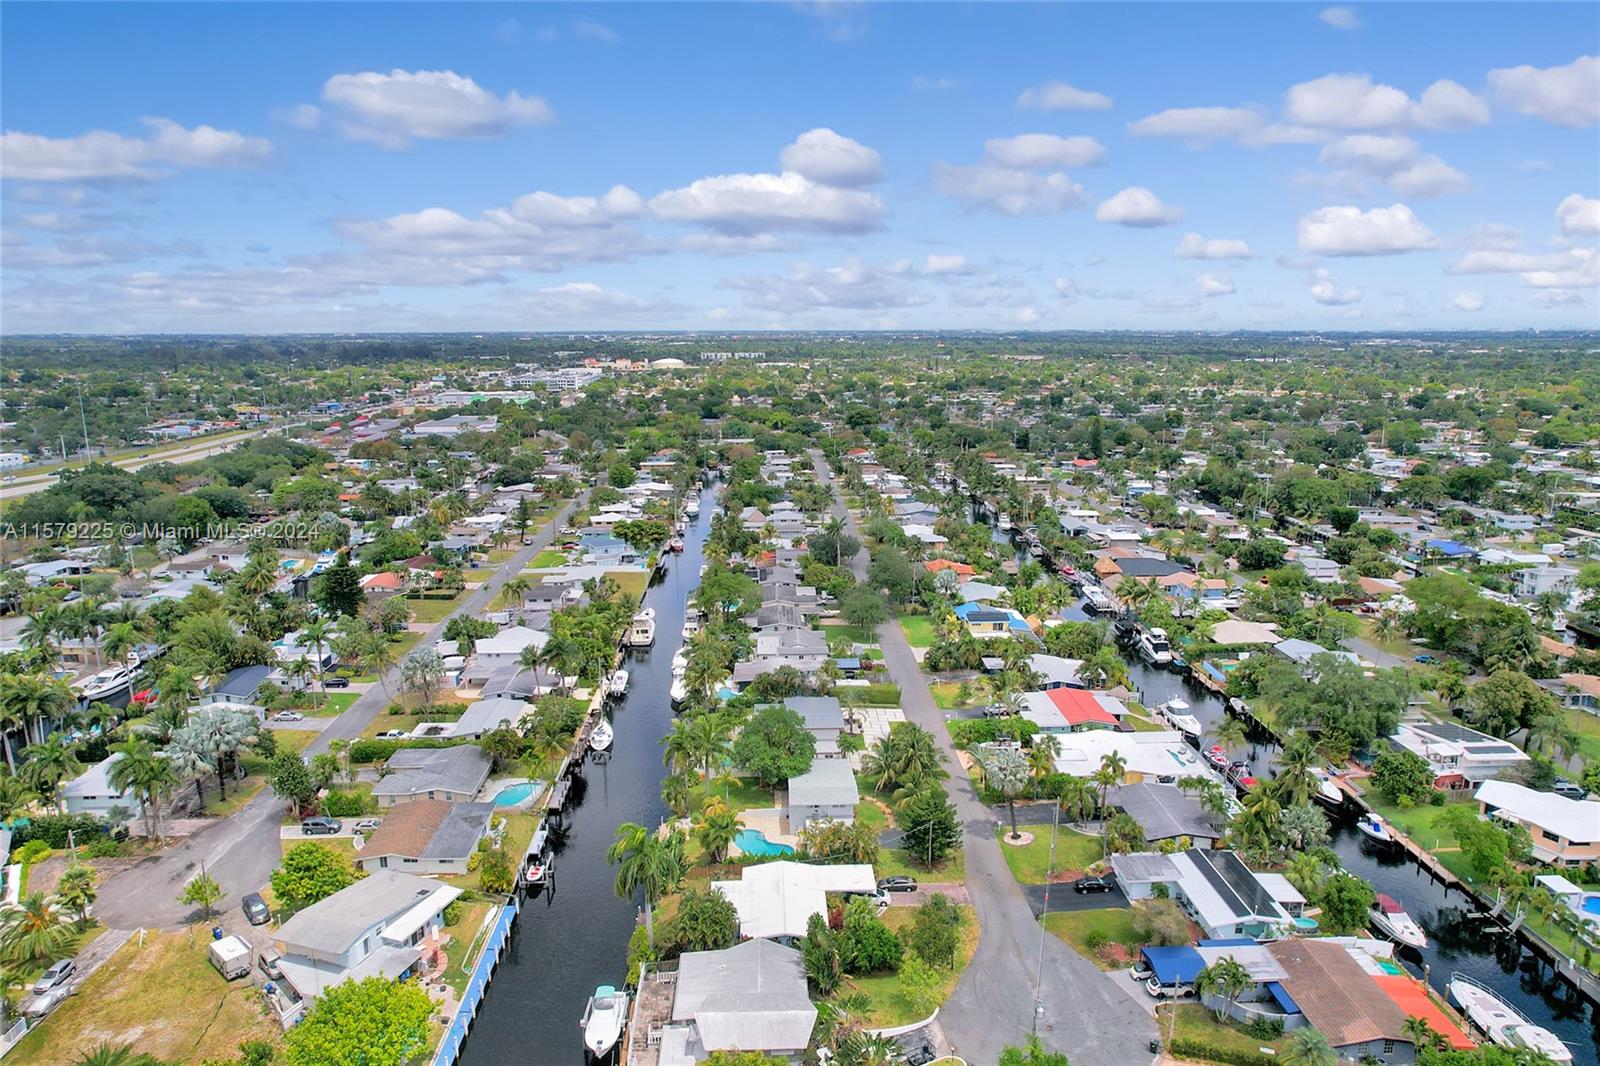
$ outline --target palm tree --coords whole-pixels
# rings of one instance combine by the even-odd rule
[[[703,778],[709,778],[714,765],[726,751],[726,734],[714,715],[702,712],[681,717],[674,720],[671,733],[663,740],[664,763],[680,772],[693,771]]]
[[[1230,715],[1222,718],[1213,728],[1213,740],[1231,755],[1233,751],[1245,746],[1248,742],[1247,730],[1243,722]]]
[[[996,746],[988,750],[979,760],[986,784],[1000,793],[1007,804],[1011,827],[1010,837],[1014,840],[1019,837],[1015,816],[1015,801],[1029,782],[1030,775],[1028,763],[1017,748]]]
[[[1432,1027],[1426,1018],[1418,1016],[1408,1016],[1403,1024],[1402,1029],[1420,1053],[1423,1048],[1434,1047],[1439,1039],[1439,1034]]]
[[[127,655],[139,642],[139,635],[136,625],[131,622],[115,622],[105,629],[101,642],[101,647],[106,659],[120,662],[126,659]]]
[[[1324,1035],[1317,1029],[1307,1026],[1292,1031],[1288,1039],[1288,1044],[1281,1061],[1287,1066],[1337,1066],[1338,1056]]]
[[[325,651],[333,639],[333,626],[325,619],[319,617],[306,622],[300,629],[300,646],[311,648],[315,656],[316,667],[319,686],[319,704],[325,701],[326,695],[323,667]]]
[[[1312,771],[1318,761],[1314,738],[1308,733],[1301,730],[1290,734],[1274,761],[1278,769],[1275,783],[1279,789],[1285,805],[1297,805],[1307,802],[1316,791],[1318,783]]]
[[[132,793],[137,801],[146,824],[147,836],[158,838],[160,823],[159,805],[170,795],[178,783],[178,778],[169,760],[158,753],[148,741],[136,735],[114,749],[121,756],[109,767],[108,782],[120,793]]]
[[[375,675],[387,701],[390,695],[388,680],[388,674],[400,657],[400,649],[388,639],[388,635],[381,632],[372,632],[362,643],[359,661],[364,671]]]
[[[1028,755],[1028,762],[1036,783],[1056,772],[1056,758],[1059,752],[1059,740],[1054,734],[1041,733],[1034,736]]]
[[[1205,968],[1195,977],[1194,988],[1199,997],[1216,996],[1219,1002],[1212,1010],[1219,1023],[1229,1013],[1240,995],[1253,986],[1254,982],[1248,970],[1232,956],[1225,956]]]
[[[711,862],[718,863],[723,861],[743,825],[736,813],[719,798],[710,798],[704,805],[694,830],[695,841],[709,854]]]
[[[161,1060],[147,1053],[135,1051],[131,1044],[113,1045],[108,1042],[103,1042],[94,1049],[81,1055],[74,1061],[73,1066],[164,1066]]]
[[[24,760],[21,775],[24,782],[42,797],[54,799],[60,813],[65,814],[64,802],[58,792],[61,783],[78,775],[84,767],[76,754],[76,746],[60,733],[55,733],[42,742],[30,746],[23,750]]]
[[[72,936],[72,930],[63,919],[59,908],[41,893],[30,893],[14,907],[0,914],[0,954],[13,963],[36,962],[61,957]]]
[[[664,804],[679,818],[687,815],[695,782],[694,777],[684,773],[671,773],[664,778],[661,788],[661,797]]]
[[[607,853],[607,861],[617,869],[614,887],[617,895],[624,899],[632,899],[636,894],[643,893],[647,940],[653,945],[653,906],[664,896],[676,890],[686,873],[683,851],[684,838],[676,829],[664,835],[651,832],[636,823],[622,823],[617,827],[614,840]]]
[[[941,779],[948,775],[941,764],[936,742],[932,734],[914,723],[901,721],[892,723],[889,730],[863,758],[862,772],[873,781],[874,790],[881,792],[902,791],[913,792],[928,781]]]
[[[499,595],[500,602],[505,606],[520,604],[526,594],[533,586],[531,580],[521,576],[509,579],[502,585]]]
[[[96,875],[92,866],[74,861],[63,873],[56,886],[56,895],[62,905],[76,910],[78,914],[78,928],[80,932],[87,928],[89,909],[97,897],[95,886]]]
[[[1104,756],[1098,769],[1089,777],[1098,790],[1099,796],[1098,806],[1101,814],[1103,857],[1109,853],[1108,828],[1109,820],[1106,816],[1108,792],[1110,788],[1121,784],[1126,776],[1126,760],[1118,751],[1111,751]]]
[[[0,821],[9,822],[19,813],[23,811],[39,798],[20,778],[9,775],[0,775]]]
[[[1062,792],[1060,802],[1062,813],[1070,823],[1084,822],[1096,809],[1096,794],[1093,785],[1082,778],[1073,776],[1062,779]]]
[[[41,741],[44,735],[43,722],[59,719],[76,704],[76,695],[64,681],[41,674],[0,674],[0,722],[6,723],[8,729],[18,727],[10,723],[19,723],[25,740]],[[15,769],[8,744],[7,749],[8,766]]]
[[[1095,688],[1112,688],[1127,683],[1128,677],[1125,663],[1114,647],[1107,645],[1099,647],[1079,670],[1079,675],[1085,683]]]

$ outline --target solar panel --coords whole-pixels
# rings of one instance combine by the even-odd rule
[[[1249,915],[1269,915],[1275,913],[1278,908],[1270,893],[1257,881],[1236,853],[1229,851],[1205,851],[1194,849],[1187,853],[1224,901],[1231,901],[1236,914],[1242,917]]]
[[[1415,724],[1414,728],[1419,732],[1423,732],[1443,740],[1463,742],[1490,739],[1485,734],[1455,723],[1442,723],[1431,722]]]

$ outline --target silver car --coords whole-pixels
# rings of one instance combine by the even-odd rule
[[[66,983],[76,972],[75,960],[69,958],[59,960],[46,969],[32,987],[32,992],[37,995],[42,995]]]

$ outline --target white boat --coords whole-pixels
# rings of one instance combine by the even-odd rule
[[[681,647],[674,653],[671,663],[671,672],[676,677],[681,677],[686,673],[687,661],[687,650]]]
[[[687,618],[684,623],[681,632],[681,636],[684,641],[690,640],[700,632],[701,626],[699,621],[693,618]]]
[[[620,696],[626,694],[630,678],[628,672],[623,669],[617,669],[611,675],[608,682],[608,693],[613,696]]]
[[[1087,606],[1097,612],[1106,613],[1113,610],[1113,602],[1108,594],[1098,586],[1085,584],[1083,594]]]
[[[1312,798],[1330,807],[1339,808],[1343,806],[1345,797],[1343,792],[1326,772],[1318,771],[1312,771],[1318,782],[1318,791]]]
[[[627,1012],[627,995],[608,985],[600,985],[588,1001],[580,1025],[583,1030],[585,1050],[595,1057],[604,1056],[616,1046],[626,1022]]]
[[[1387,936],[1404,945],[1420,950],[1426,947],[1427,939],[1421,927],[1415,922],[1398,902],[1386,894],[1378,893],[1369,912],[1369,920],[1374,927]]]
[[[1365,813],[1357,822],[1357,829],[1369,839],[1381,844],[1394,844],[1395,838],[1382,817],[1373,813]]]
[[[1008,514],[1000,513],[998,520],[998,529],[1003,532],[1008,532],[1012,530],[1013,524],[1011,519]]]
[[[126,665],[115,664],[93,675],[75,682],[73,686],[79,698],[87,702],[101,701],[113,697],[130,686],[133,675]]]
[[[1191,707],[1186,701],[1180,698],[1173,698],[1158,706],[1159,715],[1187,738],[1198,740],[1204,730],[1197,718],[1190,713]]]
[[[590,746],[594,751],[603,752],[609,749],[614,738],[613,728],[607,720],[601,718],[596,724],[590,736]]]
[[[629,646],[634,647],[648,647],[654,643],[656,627],[653,617],[646,617],[636,616],[630,625],[626,639]]]
[[[698,516],[700,509],[700,497],[696,493],[691,493],[684,498],[683,510],[686,515],[693,518]]]
[[[675,675],[669,688],[669,698],[674,705],[679,705],[687,700],[689,693],[684,677],[680,675]]]
[[[1471,1025],[1483,1033],[1492,1043],[1507,1049],[1529,1049],[1558,1064],[1573,1062],[1572,1051],[1553,1032],[1532,1023],[1501,999],[1479,984],[1460,974],[1452,974],[1447,987],[1450,998],[1462,1011]]]
[[[633,617],[634,621],[653,621],[655,617],[656,613],[654,608],[646,606],[640,609]]]
[[[680,537],[673,537],[669,542],[669,550],[673,553],[682,553],[685,548],[685,541]]]
[[[1146,628],[1140,627],[1138,646],[1141,656],[1154,665],[1169,665],[1172,660],[1172,654],[1166,630],[1158,627]]]

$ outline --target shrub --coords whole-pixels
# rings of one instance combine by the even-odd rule
[[[96,838],[85,847],[85,856],[93,859],[117,857],[121,851],[121,842],[108,836]]]
[[[1249,1049],[1218,1046],[1202,1040],[1184,1036],[1174,1038],[1168,1045],[1167,1049],[1174,1058],[1211,1062],[1232,1066],[1271,1066],[1279,1060]]]
[[[1273,1041],[1281,1037],[1284,1031],[1284,1024],[1282,1020],[1264,1017],[1254,1017],[1245,1026],[1245,1031],[1253,1038],[1264,1041]]]
[[[27,864],[37,862],[48,857],[53,850],[51,845],[44,840],[34,839],[13,850],[11,854],[11,862],[15,864]]]
[[[441,748],[453,746],[456,742],[433,739],[398,740],[381,740],[373,738],[366,738],[355,741],[351,746],[348,753],[350,759],[353,764],[368,764],[385,760],[402,748]]]
[[[77,844],[85,844],[96,837],[104,836],[108,831],[107,823],[96,817],[86,814],[64,815],[53,814],[35,817],[27,824],[13,828],[12,842],[15,847],[36,840],[42,840],[51,848],[59,849],[69,847],[69,833]]]
[[[356,793],[332,790],[324,798],[321,805],[324,814],[335,817],[353,817],[365,813],[365,801],[363,796]]]
[[[889,683],[874,683],[857,689],[861,702],[868,706],[900,706],[900,689],[897,684]]]

